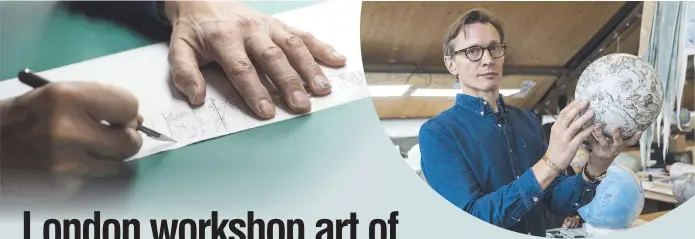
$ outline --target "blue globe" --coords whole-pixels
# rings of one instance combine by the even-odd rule
[[[586,223],[596,228],[607,229],[626,229],[641,213],[645,202],[640,180],[633,171],[616,164],[613,164],[608,168],[606,176],[597,188],[596,195],[591,202],[578,210],[579,215],[584,219]]]

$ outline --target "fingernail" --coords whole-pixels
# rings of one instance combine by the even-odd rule
[[[196,104],[198,103],[196,97],[198,90],[198,88],[196,84],[195,83],[191,83],[186,86],[185,93],[188,97],[191,104]]]
[[[293,92],[294,99],[294,103],[295,107],[300,108],[308,108],[310,104],[310,101],[308,95],[300,90],[297,90]]]
[[[317,75],[314,79],[315,83],[315,87],[323,89],[326,89],[330,87],[331,86],[329,81],[326,77],[321,75]]]
[[[262,113],[265,114],[266,117],[270,117],[274,116],[275,112],[275,108],[273,104],[269,101],[264,99],[265,100],[261,100],[259,104],[259,108]]]
[[[332,54],[335,58],[341,59],[345,59],[345,57],[341,54],[336,51],[333,51]]]

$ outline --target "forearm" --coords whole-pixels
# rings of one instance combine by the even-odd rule
[[[605,173],[613,160],[599,157],[593,154],[590,154],[589,159],[586,166],[586,171],[587,169],[588,173],[595,177],[604,173]],[[582,174],[587,182],[591,182],[590,181],[588,177],[585,173],[586,172],[582,171]]]
[[[558,177],[559,172],[552,167],[548,161],[541,159],[531,168],[541,189],[544,191],[551,186],[552,182]]]
[[[544,193],[539,186],[532,171],[529,170],[518,179],[509,184],[502,187],[493,192],[482,195],[480,190],[472,189],[478,183],[472,182],[466,182],[468,185],[462,189],[451,183],[444,177],[437,176],[437,174],[429,171],[425,171],[426,177],[430,178],[430,186],[436,191],[452,203],[468,213],[482,220],[494,225],[504,228],[510,228],[513,226],[538,203],[541,203]]]
[[[558,170],[565,168],[553,164],[543,158],[536,163],[532,168],[541,189],[546,192],[544,202],[551,212],[559,216],[568,216],[576,212],[578,208],[587,204],[592,200],[595,193],[595,185],[591,184],[589,178],[585,175],[584,170],[575,176],[567,177]],[[600,167],[596,167],[599,168],[591,170],[601,171]]]
[[[586,183],[584,175],[578,174],[570,177],[561,176],[557,178],[551,187],[546,193],[546,197],[544,198],[544,202],[547,207],[553,214],[564,217],[572,215],[581,207],[589,203],[595,196],[597,184]]]
[[[228,14],[229,9],[240,8],[246,4],[242,1],[230,0],[232,1],[224,1],[225,5],[222,9],[219,4],[213,1],[163,1],[158,3],[159,10],[161,14],[160,16],[170,23],[174,25],[179,19],[183,19],[187,21],[198,22],[216,21],[220,19],[224,19],[224,15]],[[207,13],[202,15],[206,16],[200,18],[201,14],[190,14],[191,12],[198,13]]]
[[[461,140],[452,136],[435,122],[428,121],[421,128],[419,135],[422,171],[431,188],[450,202],[459,208],[478,218],[491,224],[506,228],[512,227],[538,203],[542,202],[544,192],[539,186],[533,171],[529,169],[517,179],[503,186],[492,192],[481,189],[481,183],[474,168],[472,168],[470,162],[480,162],[481,158],[470,160],[462,154],[458,144]]]

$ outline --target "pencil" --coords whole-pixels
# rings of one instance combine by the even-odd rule
[[[18,77],[19,81],[33,88],[38,88],[42,86],[46,85],[51,82],[33,73],[29,69],[25,69],[18,73]],[[138,125],[136,130],[142,132],[149,137],[159,141],[167,141],[176,143],[176,141],[169,137],[156,131],[141,125]]]

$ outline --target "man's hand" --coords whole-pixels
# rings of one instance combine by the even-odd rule
[[[593,130],[598,129],[598,125],[582,128],[594,115],[593,110],[589,110],[579,118],[576,117],[588,106],[588,101],[574,101],[564,108],[559,114],[557,119],[552,128],[547,153],[551,162],[560,169],[565,169],[575,156],[578,149],[585,139],[591,135]]]
[[[579,118],[578,116],[588,105],[588,101],[573,101],[560,112],[557,119],[553,125],[546,154],[548,160],[542,160],[535,164],[532,169],[541,188],[544,190],[548,187],[558,174],[562,173],[574,158],[577,151],[585,138],[591,135],[593,129],[598,127],[598,125],[590,127],[583,127],[593,116],[593,111],[589,110]]]
[[[581,226],[581,222],[579,217],[577,216],[566,217],[565,219],[562,226],[564,228],[577,228]]]
[[[167,1],[164,6],[166,14],[173,27],[171,40],[169,61],[172,68],[174,82],[178,89],[186,95],[192,105],[201,105],[205,99],[206,85],[199,67],[214,62],[221,66],[230,82],[239,92],[248,106],[259,117],[267,119],[275,117],[275,107],[268,90],[259,77],[259,72],[265,73],[276,87],[288,108],[296,113],[308,113],[311,109],[310,101],[303,83],[316,95],[328,95],[332,89],[330,84],[314,58],[330,66],[343,66],[346,61],[345,57],[334,51],[332,47],[318,40],[310,34],[291,27],[279,21],[254,10],[240,2],[232,1]]]
[[[587,167],[588,172],[594,177],[603,174],[608,168],[617,156],[621,153],[624,148],[637,144],[641,137],[642,131],[638,132],[628,139],[623,139],[617,127],[613,127],[611,133],[612,139],[608,139],[600,128],[593,131],[589,141],[592,149]]]
[[[0,168],[3,179],[21,177],[20,181],[37,179],[26,175],[39,175],[51,178],[58,176],[68,176],[81,178],[113,175],[123,168],[123,161],[137,153],[142,145],[141,134],[134,129],[143,120],[138,114],[138,100],[125,90],[101,84],[72,82],[56,82],[37,89],[19,97],[0,102]],[[108,126],[100,122],[109,122]]]

